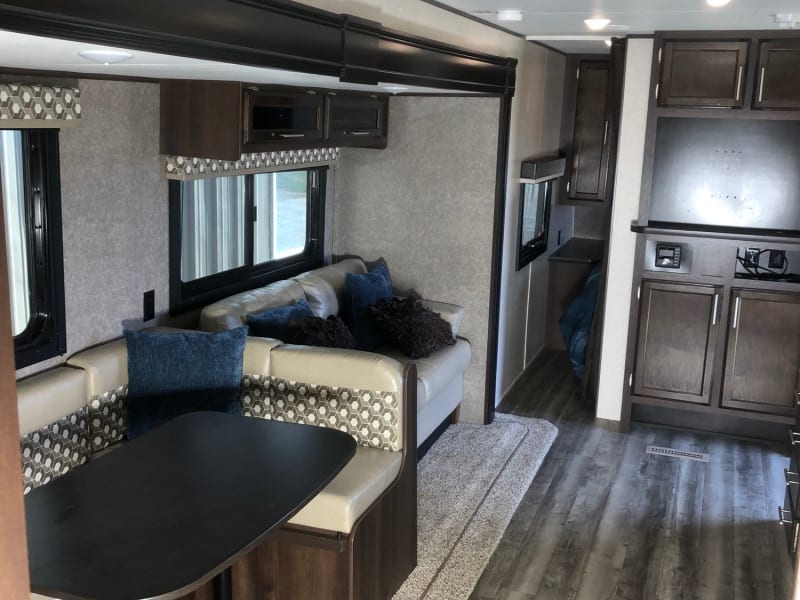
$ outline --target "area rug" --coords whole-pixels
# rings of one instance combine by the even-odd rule
[[[557,428],[547,421],[498,413],[493,424],[487,426],[460,424],[449,427],[418,465],[418,565],[395,595],[393,600],[460,600],[468,598],[498,544],[516,509],[532,481],[557,435]]]

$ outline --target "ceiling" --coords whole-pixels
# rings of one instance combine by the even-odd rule
[[[606,52],[602,40],[610,35],[638,34],[669,30],[772,29],[780,27],[775,21],[775,14],[789,15],[787,25],[800,27],[800,0],[731,0],[726,7],[712,8],[703,0],[443,0],[442,3],[462,12],[470,14],[566,52]],[[612,24],[604,31],[596,35],[584,25],[583,20],[592,17],[611,18]],[[519,10],[524,14],[521,22],[498,22],[495,13],[499,10]],[[592,35],[596,40],[584,39]]]
[[[333,77],[275,69],[240,65],[146,52],[59,39],[42,37],[0,30],[0,69],[11,68],[162,79],[161,78],[242,81],[250,83],[357,90],[371,92],[402,93],[439,93],[452,91],[416,86],[402,86],[380,83],[376,86],[344,83]],[[132,59],[116,64],[105,65],[92,62],[78,55],[81,50],[125,50],[134,55]]]

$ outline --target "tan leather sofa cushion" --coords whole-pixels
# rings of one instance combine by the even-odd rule
[[[417,393],[417,411],[421,409],[456,377],[462,377],[471,360],[471,346],[465,339],[458,339],[455,345],[446,347],[436,351],[430,357],[413,360],[396,350],[380,349],[381,352],[404,364],[414,362],[417,367],[418,384]]]
[[[356,521],[392,482],[399,472],[403,454],[358,446],[355,455],[339,474],[316,496],[291,519],[288,523],[345,533],[349,533]]]
[[[247,337],[245,345],[243,359],[243,375],[269,375],[271,351],[282,344],[279,340],[275,340],[267,338]]]
[[[303,287],[298,283],[292,280],[282,280],[263,287],[236,294],[207,306],[201,310],[199,329],[211,332],[222,331],[239,327],[246,323],[246,316],[272,308],[293,304],[297,302],[304,297]]]
[[[17,382],[17,396],[20,431],[20,435],[23,436],[49,425],[85,407],[87,398],[86,385],[86,377],[83,371],[66,367],[57,367],[48,371],[42,372]]]
[[[337,263],[307,272],[292,279],[301,285],[305,293],[306,298],[314,314],[321,317],[338,314],[345,284],[345,280],[348,273],[361,274],[368,272],[364,263],[360,258],[348,258]]]
[[[128,383],[128,373],[126,340],[123,338],[88,349],[78,353],[69,358],[67,364],[85,370],[87,378],[87,389],[88,395],[84,400],[117,388]]]
[[[452,333],[454,337],[458,335],[462,321],[464,310],[461,306],[453,304],[423,299],[419,301],[421,305],[437,313],[451,325]]]

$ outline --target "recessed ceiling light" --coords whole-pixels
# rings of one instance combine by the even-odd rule
[[[706,0],[707,4],[712,7],[722,7],[726,5],[731,1],[729,0]]]
[[[498,10],[496,14],[496,20],[504,22],[515,22],[522,21],[523,15],[522,11],[516,10]]]
[[[92,62],[106,65],[120,63],[134,58],[134,55],[128,52],[113,50],[83,50],[78,52],[78,55]]]
[[[610,23],[610,19],[602,18],[591,18],[589,19],[585,19],[584,22],[589,29],[594,31],[598,31],[603,29],[607,27]]]
[[[408,87],[397,85],[391,85],[385,84],[380,87],[389,92],[396,94],[402,92],[408,91]]]
[[[612,43],[611,39],[605,39],[604,42],[606,46],[611,47]]]

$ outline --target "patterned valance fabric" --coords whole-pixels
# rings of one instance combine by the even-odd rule
[[[20,441],[22,458],[23,486],[25,494],[67,473],[73,468],[86,462],[90,456],[89,431],[87,410],[85,407],[47,426],[23,436]]]
[[[78,88],[27,84],[0,83],[0,128],[21,128],[44,127],[53,128],[77,124],[81,118],[80,90]]]
[[[279,171],[294,168],[310,167],[331,163],[339,158],[339,147],[323,148],[243,154],[238,161],[231,161],[195,157],[175,156],[165,156],[165,174],[167,179],[180,180],[189,180],[254,173],[261,173]]]

